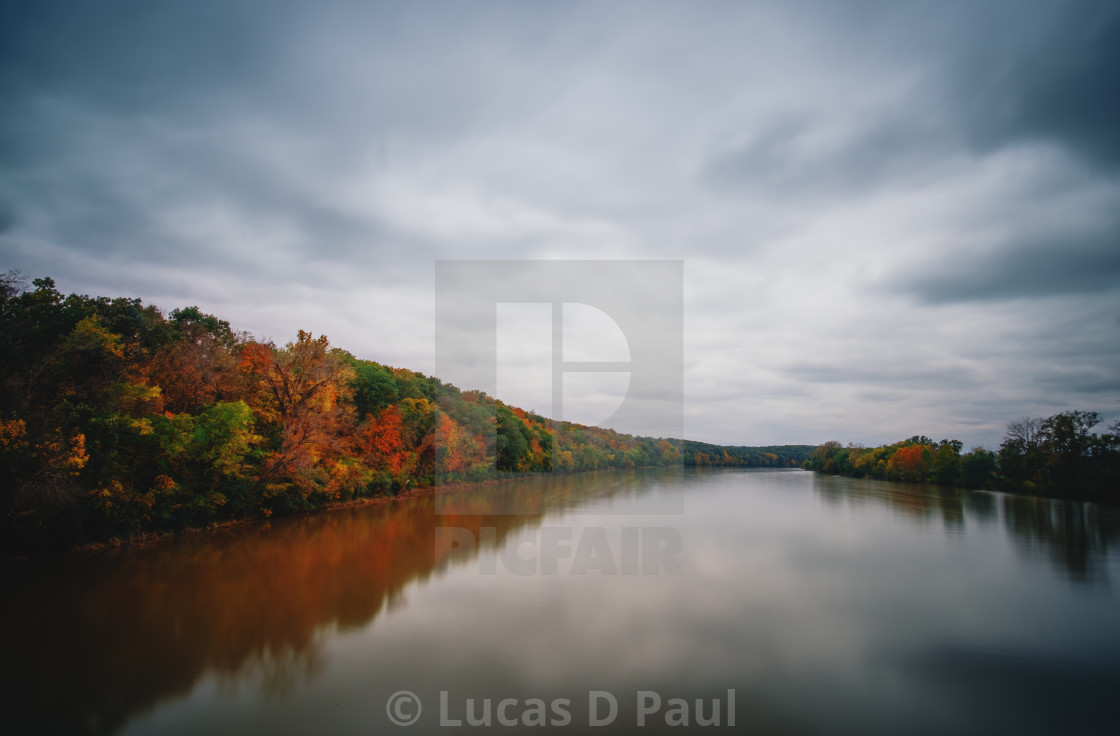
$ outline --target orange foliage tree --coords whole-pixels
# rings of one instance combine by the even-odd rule
[[[931,447],[922,443],[900,447],[893,455],[887,465],[888,478],[912,482],[925,481],[932,456]]]
[[[241,351],[239,368],[247,383],[249,404],[268,443],[269,454],[264,458],[258,485],[269,494],[293,488],[303,496],[319,493],[334,498],[348,496],[369,481],[368,469],[351,453],[354,434],[354,408],[349,396],[353,372],[341,355],[331,351],[326,335],[316,338],[301,330],[296,341],[289,343],[282,349],[256,342],[247,343]]]

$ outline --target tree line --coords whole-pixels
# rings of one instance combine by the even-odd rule
[[[665,465],[726,466],[798,466],[813,448],[806,446],[763,448],[727,447],[621,434],[608,429],[554,422],[476,391],[466,391],[413,371],[361,359],[305,331],[283,347],[233,330],[228,322],[189,306],[165,313],[136,299],[62,295],[49,277],[26,283],[16,271],[0,275],[0,505],[5,543],[13,547],[105,540],[207,525],[228,520],[297,513],[360,497],[397,494],[403,490],[442,482],[477,481],[512,473],[563,472]]]
[[[1102,423],[1101,413],[1093,411],[1065,411],[1046,418],[1023,418],[1010,423],[998,451],[977,447],[963,454],[961,441],[945,439],[936,442],[925,436],[915,436],[893,444],[869,448],[831,441],[817,447],[803,465],[806,469],[848,476],[912,482],[921,482],[1023,493],[1060,498],[1077,498],[1120,502],[1120,421],[1112,423],[1105,432],[1098,434],[1090,431]]]

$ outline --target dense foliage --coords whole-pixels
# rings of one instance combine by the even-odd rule
[[[962,443],[955,440],[934,441],[924,436],[915,436],[891,445],[869,448],[830,442],[818,447],[804,463],[806,469],[850,476],[1003,490],[1056,497],[1082,498],[1120,502],[1120,421],[1113,423],[1107,432],[1099,435],[1090,431],[1102,422],[1100,413],[1089,411],[1066,411],[1045,419],[1027,418],[1011,422],[998,452],[978,447],[962,455]]]
[[[725,447],[626,435],[602,428],[553,423],[476,391],[465,391],[418,373],[359,359],[306,332],[282,347],[234,332],[228,323],[190,306],[165,314],[137,299],[62,296],[50,278],[36,279],[30,289],[11,271],[0,280],[0,502],[6,543],[13,546],[106,539],[210,524],[224,520],[298,512],[357,497],[386,494],[437,482],[479,480],[507,473],[562,472],[672,464],[796,466],[812,447],[759,448]]]

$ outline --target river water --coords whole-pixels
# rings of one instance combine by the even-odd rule
[[[675,470],[522,479],[423,497],[168,539],[154,545],[101,551],[6,571],[2,694],[7,733],[205,734],[307,734],[446,733],[458,730],[532,731],[658,732],[683,721],[716,733],[1114,733],[1118,725],[1114,698],[1120,691],[1120,511],[1085,504],[825,476],[798,470]]]

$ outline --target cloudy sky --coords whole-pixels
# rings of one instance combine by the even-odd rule
[[[195,304],[260,337],[286,342],[301,328],[324,334],[358,356],[429,372],[433,369],[434,262],[440,259],[682,259],[685,273],[685,427],[689,437],[725,443],[892,441],[917,433],[997,446],[1007,420],[1080,407],[1120,417],[1120,6],[1114,2],[414,2],[12,2],[0,20],[0,269],[54,277],[61,291],[142,298],[166,309]]]

